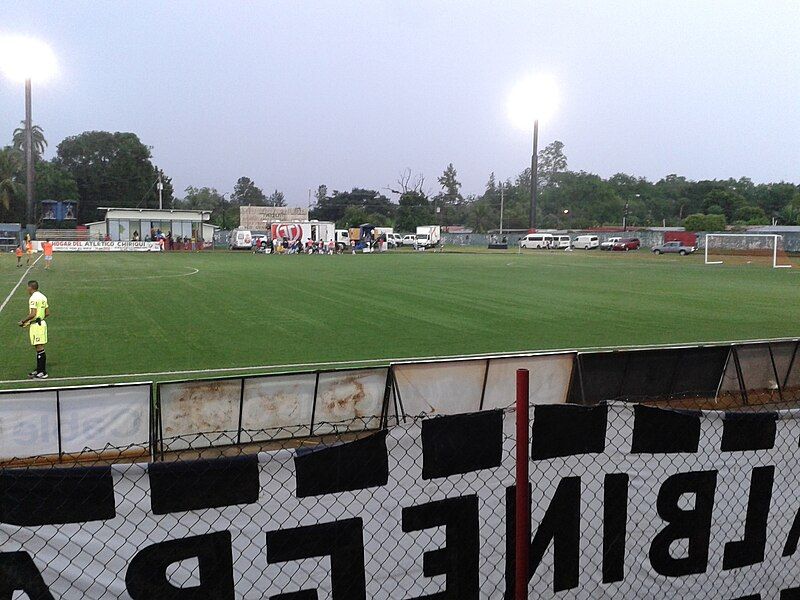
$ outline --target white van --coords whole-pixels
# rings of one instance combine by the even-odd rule
[[[231,232],[229,242],[229,249],[233,250],[240,249],[251,249],[253,244],[253,238],[250,230],[240,229],[236,229]]]
[[[566,249],[571,247],[571,239],[569,235],[563,235],[557,234],[553,236],[553,241],[551,247],[558,249]]]
[[[553,241],[553,234],[532,233],[525,236],[520,240],[519,244],[520,248],[533,249],[540,249],[552,247]]]
[[[573,246],[576,249],[583,249],[585,250],[598,248],[600,244],[598,236],[594,235],[581,235],[583,236],[576,236]]]

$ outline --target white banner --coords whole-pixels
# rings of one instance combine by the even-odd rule
[[[158,242],[133,241],[53,241],[53,250],[61,252],[118,252],[122,251],[131,252],[156,252],[161,250],[160,246]]]
[[[503,598],[513,575],[513,531],[507,529],[506,514],[513,514],[514,452],[513,413],[491,411],[416,421],[352,442],[311,451],[288,449],[256,456],[71,470],[59,481],[52,471],[0,471],[0,591],[24,591],[29,597],[150,599],[172,597],[176,588],[194,588],[192,597],[255,600],[274,597],[379,600],[439,597],[469,600]],[[743,598],[769,600],[797,598],[800,575],[796,553],[800,533],[797,466],[798,412],[738,415],[677,412],[622,404],[596,406],[544,405],[534,407],[531,453],[532,517],[530,598],[607,599]],[[47,489],[58,490],[58,499],[48,502]]]
[[[11,391],[0,393],[0,462],[70,453],[80,453],[88,449],[97,452],[96,457],[108,447],[121,448],[134,452],[138,457],[147,456],[149,432],[151,394],[151,383],[105,386],[90,386],[70,388]]]

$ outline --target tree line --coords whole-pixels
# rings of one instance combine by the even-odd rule
[[[151,150],[133,133],[122,132],[90,131],[60,141],[53,159],[45,160],[42,155],[49,145],[40,126],[32,126],[35,173],[35,196],[36,200],[78,201],[77,223],[85,223],[101,219],[104,215],[100,208],[117,207],[157,208],[159,204],[158,182],[162,183],[161,200],[163,208],[210,210],[212,222],[225,227],[238,225],[238,206],[247,204],[285,206],[284,194],[277,189],[268,195],[248,177],[240,177],[230,193],[222,193],[212,187],[186,187],[183,199],[176,196],[171,180],[153,161]],[[11,144],[0,148],[0,222],[26,222],[25,130],[24,125],[13,132]],[[45,223],[49,227],[56,227],[58,223]],[[75,225],[63,222],[62,227]]]
[[[622,172],[607,178],[588,172],[570,170],[562,141],[553,141],[539,152],[537,222],[541,228],[555,229],[618,226],[625,220],[630,227],[681,226],[694,230],[715,230],[730,226],[762,225],[769,224],[800,225],[800,186],[787,182],[756,184],[747,177],[693,181],[673,173],[655,182]],[[269,194],[248,177],[240,177],[228,194],[211,187],[186,187],[183,198],[176,197],[170,178],[153,162],[151,150],[133,133],[90,131],[63,139],[51,161],[41,157],[48,144],[41,129],[35,125],[32,131],[36,170],[35,193],[38,200],[78,200],[78,222],[84,223],[103,218],[99,207],[158,207],[157,182],[162,180],[163,207],[210,210],[212,222],[226,229],[238,226],[240,205],[286,206],[286,198],[278,188]],[[480,233],[500,228],[501,205],[503,229],[527,229],[529,221],[531,171],[528,167],[512,178],[500,179],[490,172],[482,194],[463,195],[456,168],[450,163],[431,185],[420,175],[407,170],[383,190],[355,187],[348,191],[328,190],[326,185],[318,186],[310,212],[311,218],[336,222],[339,227],[351,227],[367,222],[382,226],[393,226],[399,231],[414,231],[419,224],[462,225]],[[12,144],[0,149],[0,221],[25,222],[24,128],[13,132]]]
[[[786,225],[800,225],[800,186],[786,182],[756,184],[747,177],[693,181],[673,173],[655,182],[621,172],[606,179],[589,172],[569,170],[563,142],[555,141],[541,150],[538,157],[538,183],[537,222],[542,229],[577,229],[621,225],[624,218],[629,227],[683,226],[690,230],[719,230],[729,226],[767,225],[773,222]],[[428,190],[423,177],[406,171],[388,191],[399,195],[399,203],[393,204],[379,191],[356,188],[351,191],[328,194],[326,186],[320,186],[312,214],[316,218],[335,221],[341,226],[349,226],[368,221],[380,225],[393,224],[399,231],[413,231],[418,224],[464,225],[479,233],[499,229],[501,222],[504,229],[527,229],[529,223],[531,171],[528,167],[512,179],[499,180],[494,173],[490,174],[482,194],[463,196],[456,169],[450,163],[437,179],[438,189]]]

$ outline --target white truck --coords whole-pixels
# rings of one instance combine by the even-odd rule
[[[350,244],[350,240],[349,231],[346,229],[336,229],[334,233],[336,246],[338,250],[343,251],[347,249]]]
[[[416,247],[423,249],[437,247],[441,241],[441,226],[418,226],[416,230]]]
[[[285,240],[291,243],[299,239],[303,244],[310,239],[315,242],[319,241],[330,242],[336,240],[335,228],[335,224],[331,222],[312,220],[305,221],[275,222],[271,223],[270,230],[272,239]]]

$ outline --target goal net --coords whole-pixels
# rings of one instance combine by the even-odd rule
[[[784,248],[783,236],[774,234],[760,234],[710,233],[705,235],[705,264],[755,264],[769,266],[776,268],[790,268],[792,265]]]

